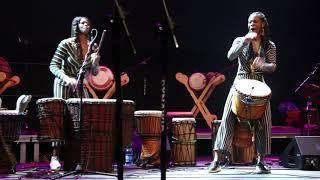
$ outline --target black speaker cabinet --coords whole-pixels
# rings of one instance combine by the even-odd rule
[[[295,137],[288,145],[282,154],[282,158],[281,156],[282,162],[284,167],[290,168],[294,168],[306,170],[320,170],[320,136],[295,136]]]

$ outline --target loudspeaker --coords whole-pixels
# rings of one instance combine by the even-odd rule
[[[281,158],[282,160],[283,166],[289,168],[296,168],[306,170],[320,170],[320,136],[295,136],[295,137],[288,145],[282,154]]]

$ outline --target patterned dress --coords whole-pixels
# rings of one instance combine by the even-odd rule
[[[250,53],[249,49],[253,47],[249,44],[244,41],[244,37],[237,37],[234,41],[228,53],[228,59],[231,60],[238,59],[238,68],[236,76],[234,82],[241,79],[254,79],[259,81],[264,82],[264,78],[263,73],[272,73],[276,68],[276,46],[272,41],[268,41],[264,49],[261,45],[257,54]],[[230,151],[234,134],[234,129],[237,122],[238,121],[236,116],[231,109],[232,105],[232,101],[235,91],[234,85],[230,89],[224,108],[221,125],[217,133],[214,150],[225,151],[231,152]],[[260,155],[270,154],[271,150],[271,116],[270,103],[269,103],[264,113],[263,117],[259,120],[258,127],[255,127],[255,139],[257,151]],[[265,62],[261,69],[252,71],[250,67],[256,56],[265,57]]]
[[[77,45],[75,36],[71,38],[65,39],[60,42],[55,52],[50,64],[49,68],[55,77],[53,88],[53,96],[57,98],[61,98],[66,99],[75,97],[79,97],[79,91],[74,92],[73,90],[74,88],[70,86],[67,86],[64,80],[66,77],[76,78],[76,79],[83,62],[81,55],[80,49]],[[90,72],[98,72],[98,65],[94,63],[92,56],[88,56],[87,64],[83,67],[87,75]],[[84,86],[83,91],[83,98],[88,98],[89,96],[88,90]]]

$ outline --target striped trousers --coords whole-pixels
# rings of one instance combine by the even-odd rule
[[[232,101],[235,91],[234,85],[232,86],[227,97],[222,118],[221,124],[218,130],[214,146],[214,150],[231,152],[232,142],[234,134],[234,130],[237,122],[238,121],[236,115],[232,111],[231,106],[232,108]],[[262,155],[271,154],[271,125],[272,127],[271,116],[270,104],[269,102],[263,116],[259,121],[260,121],[254,129],[255,131],[255,141],[258,154]]]

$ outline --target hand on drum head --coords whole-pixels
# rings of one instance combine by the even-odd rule
[[[252,67],[253,65],[254,70],[262,70],[262,67],[265,62],[265,58],[261,57],[256,57],[253,62]]]
[[[67,86],[74,86],[72,87],[76,86],[77,82],[78,81],[74,78],[66,77],[65,76],[64,81]]]

